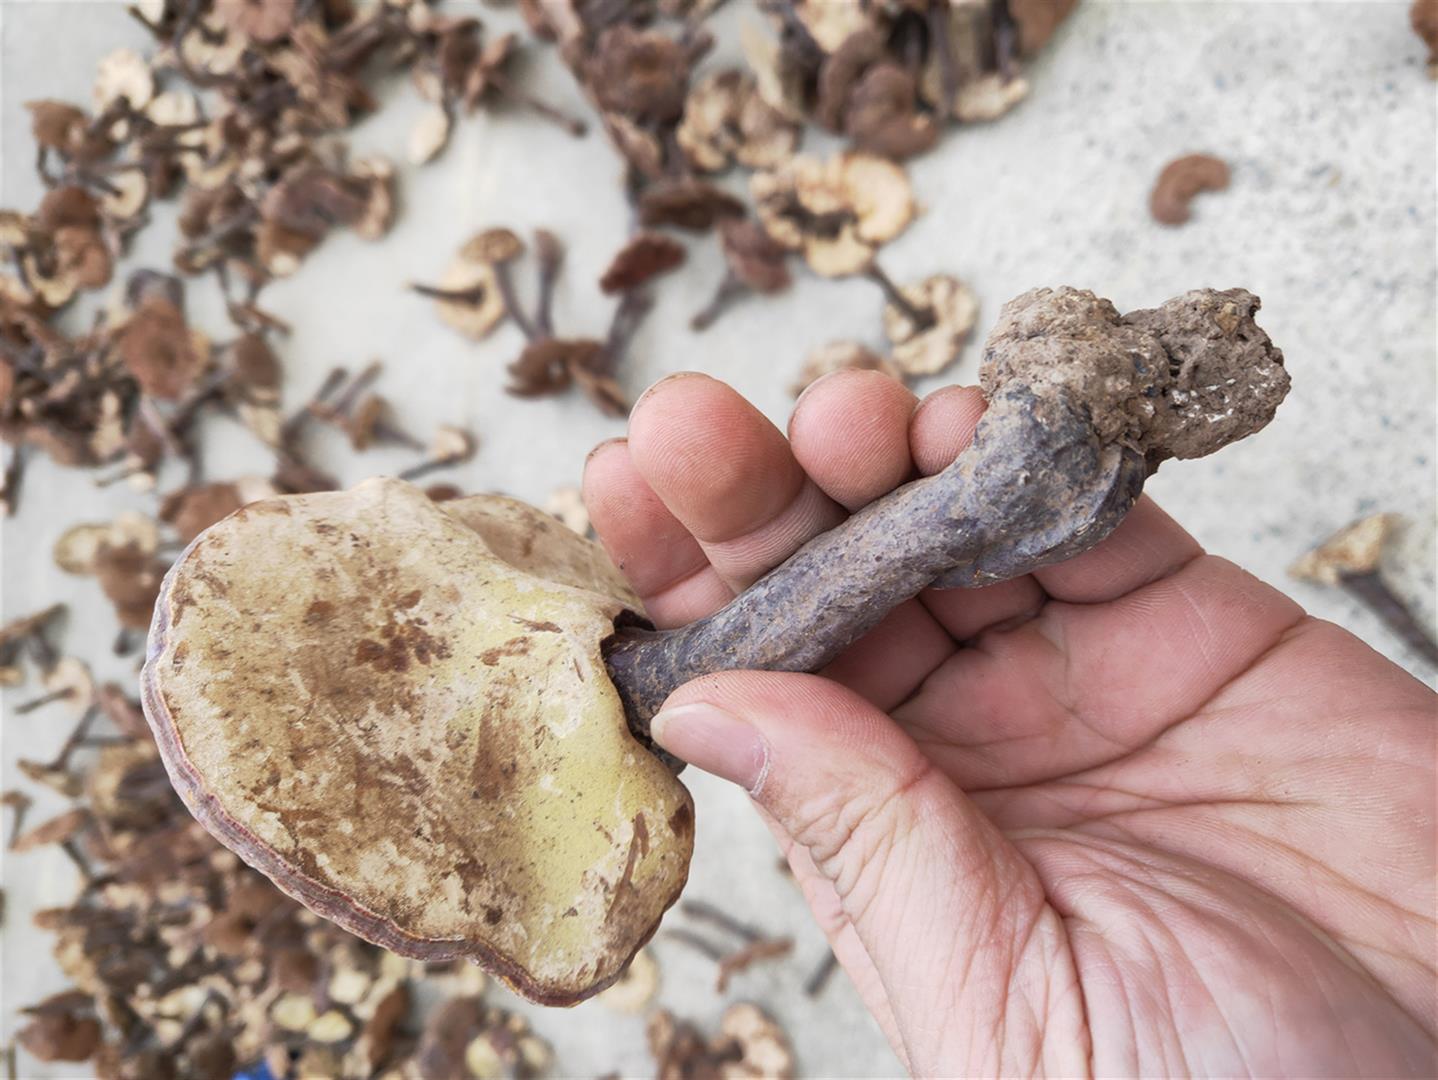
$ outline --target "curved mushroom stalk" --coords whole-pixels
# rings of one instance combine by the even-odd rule
[[[514,500],[460,499],[448,513],[403,481],[373,480],[350,491],[254,502],[205,532],[175,564],[157,605],[143,681],[143,701],[175,787],[204,826],[296,899],[361,936],[405,955],[428,959],[468,956],[535,1001],[570,1005],[613,983],[684,886],[693,840],[693,802],[670,770],[633,740],[599,646],[634,600],[592,545]]]
[[[977,586],[1012,578],[1086,551],[1115,529],[1138,498],[1147,475],[1165,459],[1201,457],[1262,428],[1273,416],[1290,386],[1281,353],[1252,319],[1260,301],[1243,290],[1189,292],[1155,309],[1120,316],[1111,303],[1084,290],[1035,289],[1007,303],[986,346],[980,382],[990,403],[971,446],[941,473],[903,486],[809,543],[719,612],[682,628],[657,633],[626,628],[605,644],[607,662],[637,733],[647,738],[648,722],[674,688],[697,676],[729,668],[818,671],[898,605],[927,587]]]

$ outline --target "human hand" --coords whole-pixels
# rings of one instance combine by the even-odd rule
[[[1435,1069],[1435,695],[1339,627],[1309,617],[1287,597],[1202,548],[1147,498],[1104,543],[1074,560],[986,589],[928,592],[900,607],[819,676],[734,671],[698,679],[675,692],[653,725],[654,738],[676,755],[745,787],[772,828],[833,948],[909,1071],[921,1075],[1431,1075]],[[976,390],[949,387],[923,400],[876,372],[844,372],[816,383],[794,408],[787,439],[728,386],[694,374],[661,381],[635,406],[628,439],[601,444],[587,464],[583,491],[599,536],[662,628],[712,612],[816,534],[915,475],[939,472],[969,441],[984,404]]]

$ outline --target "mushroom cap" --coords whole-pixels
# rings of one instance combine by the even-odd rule
[[[799,154],[774,170],[754,173],[749,180],[757,219],[772,240],[790,250],[802,250],[811,269],[828,278],[860,273],[870,265],[876,249],[903,232],[916,212],[907,175],[900,166],[876,155],[858,152],[845,152],[828,159]]]
[[[1328,585],[1337,585],[1347,576],[1371,573],[1378,569],[1384,547],[1400,522],[1397,514],[1381,513],[1358,520],[1345,527],[1291,565],[1288,572],[1296,578]]]
[[[438,283],[441,289],[452,292],[462,292],[477,288],[481,291],[478,301],[473,303],[447,298],[436,298],[435,309],[442,321],[460,333],[475,340],[481,340],[489,335],[506,316],[506,309],[493,266],[484,262],[475,261],[461,255],[453,259]]]
[[[511,230],[501,227],[495,227],[480,232],[467,241],[460,249],[460,256],[467,261],[496,265],[507,262],[519,256],[524,250],[523,241]]]
[[[243,508],[199,536],[171,570],[156,608],[142,684],[144,706],[172,781],[193,814],[224,843],[308,907],[391,951],[421,959],[472,958],[535,1002],[572,1005],[612,984],[684,886],[693,839],[693,801],[674,775],[632,737],[599,649],[626,605],[615,597],[544,579],[539,548],[588,544],[576,535],[547,539],[526,553],[527,571],[508,564],[499,551],[517,535],[513,507],[460,499],[441,507],[408,483],[378,478],[346,492],[266,499]],[[488,528],[494,547],[466,519]]]
[[[609,597],[632,612],[643,613],[642,602],[603,550],[552,516],[521,500],[502,495],[477,495],[452,500],[443,504],[444,511],[475,531],[498,558],[517,569],[558,583]]]
[[[956,359],[977,321],[978,301],[972,289],[952,275],[937,274],[913,285],[901,287],[902,296],[918,309],[930,311],[934,321],[929,327],[921,328],[893,303],[886,305],[883,315],[884,331],[892,343],[893,363],[908,376],[935,374],[943,370]]]

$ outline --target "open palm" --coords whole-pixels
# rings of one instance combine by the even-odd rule
[[[786,851],[818,920],[905,1064],[916,1075],[1430,1075],[1435,1071],[1434,695],[1339,627],[1309,618],[1291,600],[1200,546],[1146,499],[1106,542],[1077,559],[992,588],[927,593],[900,607],[821,676],[734,672],[700,679],[678,691],[656,723],[655,736],[676,754],[748,787]],[[968,443],[983,406],[977,392],[953,387],[918,403],[907,389],[873,372],[845,372],[817,383],[798,404],[786,438],[730,388],[700,375],[662,381],[634,409],[628,439],[602,444],[588,461],[584,493],[600,536],[662,627],[682,624],[716,609],[814,535],[913,476],[939,471]]]

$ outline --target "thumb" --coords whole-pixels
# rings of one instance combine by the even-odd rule
[[[853,692],[819,676],[756,672],[726,672],[696,680],[677,690],[651,722],[652,737],[673,754],[744,788],[809,855],[819,874],[831,883],[842,911],[871,959],[892,1011],[900,1054],[915,1073],[973,1075],[1044,1071],[1076,1076],[1088,1070],[1080,1001],[1062,922],[1049,905],[1032,867],[892,719]]]

